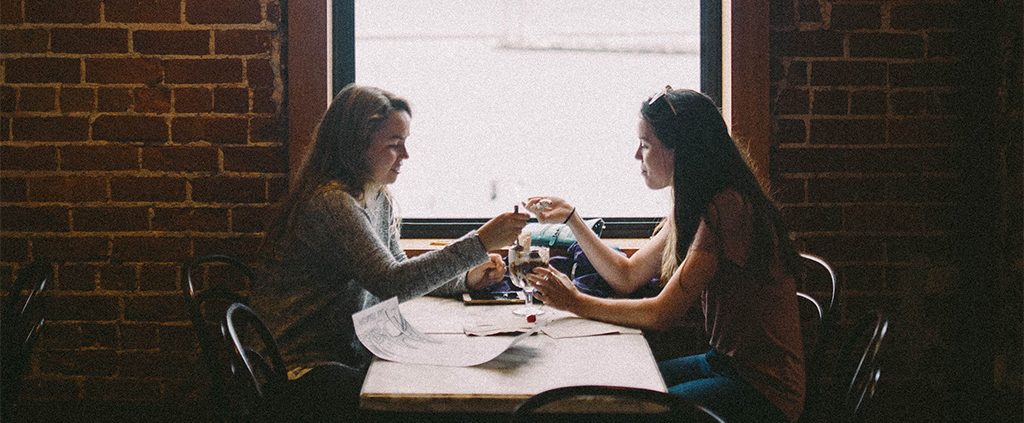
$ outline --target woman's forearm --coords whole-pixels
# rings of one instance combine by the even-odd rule
[[[623,295],[631,293],[640,287],[649,277],[638,277],[629,259],[618,253],[599,238],[583,220],[578,213],[574,213],[567,223],[574,234],[577,242],[597,271],[619,295]]]

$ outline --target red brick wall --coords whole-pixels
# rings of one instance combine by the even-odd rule
[[[0,277],[6,290],[19,266],[36,257],[53,258],[55,275],[48,321],[32,360],[25,400],[173,402],[192,397],[205,380],[196,374],[193,334],[185,318],[178,283],[182,259],[215,251],[249,257],[258,245],[265,210],[286,188],[287,156],[284,144],[282,2],[269,0],[1,0],[0,5],[0,170],[1,231]]]
[[[847,323],[870,308],[882,308],[893,318],[881,395],[886,421],[940,421],[956,415],[956,408],[974,410],[995,405],[985,394],[1008,396],[1018,416],[1021,387],[1021,204],[1021,2],[772,0],[771,4],[772,136],[771,171],[785,215],[801,246],[837,264],[844,291],[841,312]],[[986,394],[960,392],[976,388]]]

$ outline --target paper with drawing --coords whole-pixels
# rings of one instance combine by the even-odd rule
[[[496,357],[513,345],[537,330],[532,330],[515,337],[437,337],[425,335],[414,328],[400,314],[396,296],[352,315],[355,330],[358,338],[366,348],[379,358],[396,362],[444,366],[472,366],[484,363]]]

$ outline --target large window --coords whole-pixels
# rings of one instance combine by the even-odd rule
[[[577,0],[540,1],[530,0],[427,1],[341,0],[351,8],[339,14],[335,4],[335,26],[346,33],[335,33],[335,91],[348,81],[383,87],[410,99],[413,105],[412,135],[408,145],[412,157],[403,166],[403,174],[393,187],[407,223],[461,221],[493,216],[532,194],[568,197],[586,215],[647,223],[669,211],[669,191],[650,191],[644,186],[633,154],[637,145],[636,126],[640,102],[663,85],[701,89],[717,98],[721,67],[707,47],[718,45],[718,21],[715,1],[703,0],[704,17],[702,26],[702,0],[668,0],[597,2]],[[338,16],[354,20],[354,27],[338,23]]]

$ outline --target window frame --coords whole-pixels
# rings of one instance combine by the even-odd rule
[[[768,137],[770,124],[768,66],[768,0],[701,0],[701,88],[720,105],[733,137],[749,151],[759,178],[766,179],[768,174]],[[288,10],[288,44],[297,47],[287,50],[287,66],[290,173],[294,180],[318,119],[334,94],[347,84],[355,81],[354,0],[292,0]],[[459,236],[483,223],[486,219],[441,219],[420,218],[403,220],[403,238],[449,238]],[[634,218],[604,217],[607,223],[603,238],[648,238],[661,217]],[[743,86],[743,90],[732,90],[732,86]]]

